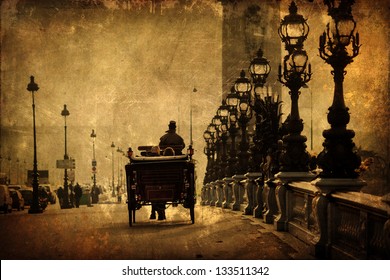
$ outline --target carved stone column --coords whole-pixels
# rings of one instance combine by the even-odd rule
[[[223,180],[217,180],[215,184],[216,184],[216,189],[217,199],[215,205],[217,207],[222,207],[222,204],[224,200],[224,194],[223,190],[224,182]]]
[[[256,197],[257,186],[255,180],[261,176],[261,172],[250,172],[244,175],[246,176],[247,180],[245,185],[248,202],[248,203],[245,209],[244,210],[244,214],[247,215],[253,215],[257,200]]]
[[[221,207],[226,209],[229,208],[230,210],[233,199],[233,195],[232,184],[230,184],[234,181],[231,177],[227,177],[223,179],[225,183],[224,184],[224,197],[225,199]]]
[[[275,216],[278,214],[278,210],[275,193],[276,195],[276,183],[274,179],[270,179],[265,182],[264,189],[265,195],[265,199],[267,210],[263,215],[263,221],[268,224],[272,224],[274,221]]]
[[[278,183],[277,181],[276,194],[276,198],[278,209],[278,214],[275,219],[274,222],[274,226],[277,231],[288,231],[288,227],[287,208],[287,196],[286,198],[287,192],[287,185],[282,183],[280,180]]]
[[[210,204],[208,205],[213,206],[215,206],[216,201],[217,197],[216,190],[216,182],[211,182],[210,185]]]
[[[244,192],[242,188],[241,181],[245,179],[246,179],[244,175],[235,175],[232,177],[234,181],[233,184],[233,186],[234,202],[232,206],[232,210],[237,211],[241,210],[240,209],[240,206],[243,202]]]
[[[264,180],[261,178],[259,178],[255,180],[257,186],[256,193],[256,206],[254,210],[253,215],[256,218],[263,218],[264,210],[264,205],[263,192]]]
[[[204,186],[205,190],[205,200],[204,205],[210,205],[211,198],[210,189],[210,183],[208,183]]]
[[[315,215],[316,222],[319,230],[319,236],[313,239],[313,255],[317,258],[321,259],[325,259],[329,258],[329,247],[328,224],[328,208],[329,202],[326,196],[322,195],[321,193],[317,193],[316,197],[313,198],[312,205],[313,212]]]

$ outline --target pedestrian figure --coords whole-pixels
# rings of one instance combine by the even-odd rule
[[[63,193],[64,191],[62,186],[60,186],[57,191],[57,196],[59,200],[60,206],[64,205],[63,204],[63,199],[64,193]]]
[[[79,184],[77,182],[76,185],[74,188],[75,198],[75,202],[76,208],[79,208],[81,196],[82,196],[82,190]]]
[[[99,196],[100,192],[99,188],[97,186],[93,186],[92,189],[92,204],[97,204],[99,200]]]
[[[72,184],[73,183],[70,183],[69,188],[69,194],[70,206],[73,207],[74,207],[74,188]]]

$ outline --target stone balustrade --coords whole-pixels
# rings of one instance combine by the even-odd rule
[[[243,211],[243,214],[250,215],[261,219],[266,223],[273,223],[275,231],[286,231],[307,244],[314,257],[321,259],[390,259],[390,194],[386,198],[355,191],[346,191],[323,193],[311,182],[295,182],[283,183],[279,181],[270,181],[259,187],[260,193],[256,193],[257,199],[253,197],[254,192],[253,179],[242,176],[235,176],[231,179],[226,177],[218,188],[224,188],[222,207],[231,209],[235,211]],[[210,188],[216,188],[215,184]],[[249,190],[252,192],[243,194]],[[230,194],[233,190],[233,198]]]

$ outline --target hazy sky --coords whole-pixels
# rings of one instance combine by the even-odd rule
[[[32,120],[31,95],[26,89],[30,75],[34,75],[40,88],[36,95],[38,156],[39,168],[51,170],[53,183],[58,184],[62,182],[63,171],[55,169],[55,162],[64,156],[64,119],[60,115],[65,103],[71,115],[67,118],[68,132],[68,154],[76,160],[76,180],[80,182],[90,182],[92,153],[91,130],[96,129],[97,178],[111,181],[111,141],[124,150],[131,146],[158,144],[158,139],[165,131],[170,120],[177,120],[179,132],[189,145],[190,103],[193,109],[193,136],[199,175],[203,179],[205,164],[203,133],[221,102],[222,68],[222,9],[217,1],[194,1],[183,11],[168,9],[177,1],[163,1],[167,4],[162,16],[144,14],[132,6],[132,11],[117,8],[115,1],[104,1],[104,8],[86,8],[79,3],[94,3],[98,1],[41,1],[35,6],[29,1],[6,0],[1,2],[1,155],[3,159],[11,155],[13,169],[17,157],[29,170],[32,165]],[[355,144],[369,150],[373,150],[388,158],[389,141],[388,72],[389,59],[388,24],[388,11],[389,1],[369,1],[357,0],[353,10],[362,44],[361,53],[347,69],[344,87],[346,102],[351,114],[350,128],[356,131]],[[333,93],[332,69],[318,57],[318,37],[325,29],[328,18],[323,1],[316,0],[312,3],[302,0],[297,1],[299,12],[309,19],[310,31],[305,47],[308,52],[314,74],[308,89],[303,89],[300,99],[301,116],[305,124],[304,134],[310,139],[310,126],[311,108],[313,116],[314,151],[320,152],[322,148],[322,131],[329,127],[326,118],[327,109],[331,104]],[[283,88],[284,116],[289,113],[289,95]],[[281,17],[287,13],[289,1],[282,0],[281,5]],[[8,162],[2,161],[2,172],[7,171]],[[115,151],[115,173],[117,173],[117,155]],[[190,97],[195,86],[198,92]],[[73,6],[68,3],[75,3],[80,6]],[[269,81],[270,86],[277,81]]]

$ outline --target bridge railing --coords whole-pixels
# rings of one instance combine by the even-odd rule
[[[234,194],[232,198],[225,195],[225,201],[232,201],[231,210],[242,211],[246,214],[262,219],[264,223],[273,224],[276,231],[286,231],[304,242],[308,245],[313,256],[320,259],[390,259],[390,209],[389,202],[386,203],[382,197],[359,192],[336,192],[328,194],[322,194],[311,182],[293,182],[286,184],[276,181],[259,185],[257,198],[256,202],[250,202],[246,199],[242,200],[242,192],[236,192],[237,200],[240,201],[241,207],[236,208],[236,198]],[[248,195],[249,191],[253,191],[252,187],[246,189],[245,199],[254,195]],[[252,204],[253,210],[249,214],[248,209],[248,204]],[[231,187],[229,181],[223,188]],[[245,185],[245,181],[240,181],[241,186]],[[203,192],[207,193],[207,186]],[[225,194],[230,192],[220,192]]]
[[[292,182],[283,187],[280,183],[276,189],[276,199],[278,203],[278,212],[274,220],[275,230],[282,230],[287,231],[309,245],[314,256],[318,258],[347,259],[390,259],[390,214],[389,205],[383,201],[381,197],[359,192],[336,192],[326,195],[322,194],[309,182]],[[285,217],[282,221],[283,227],[279,217]]]

